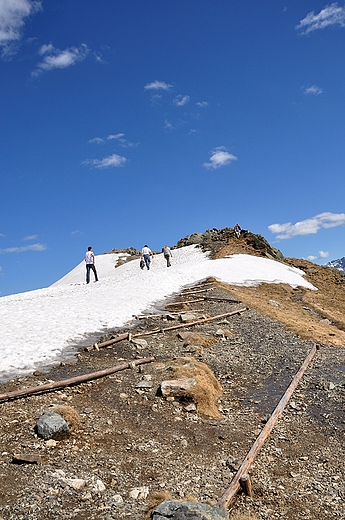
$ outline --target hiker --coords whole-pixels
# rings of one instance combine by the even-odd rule
[[[149,247],[146,245],[142,248],[141,254],[148,271],[150,269],[151,259],[152,256],[153,258],[153,254]]]
[[[169,267],[171,266],[170,259],[172,256],[171,250],[170,249],[168,245],[165,245],[162,249],[164,257],[167,263],[167,267]]]
[[[237,238],[240,238],[241,232],[242,231],[241,228],[237,222],[236,225],[234,227],[234,232]]]
[[[95,280],[96,283],[98,280],[98,278],[96,269],[95,264],[95,256],[92,250],[92,246],[89,246],[87,251],[85,255],[86,269],[86,283],[89,284],[90,280],[90,270],[92,270],[94,274]]]

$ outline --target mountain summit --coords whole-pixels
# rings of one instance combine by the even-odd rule
[[[327,267],[335,268],[336,269],[340,271],[345,272],[345,257],[343,257],[340,259],[334,260],[327,263],[326,266]]]

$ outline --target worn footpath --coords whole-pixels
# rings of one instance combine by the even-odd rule
[[[59,366],[44,374],[37,372],[33,376],[1,385],[0,393],[62,379],[114,366],[133,359],[154,356],[153,362],[99,379],[52,392],[0,403],[0,515],[3,520],[16,519],[139,519],[149,518],[150,505],[170,497],[177,499],[192,498],[201,502],[215,503],[229,485],[233,476],[314,343],[285,330],[283,325],[248,307],[245,312],[192,326],[144,337],[147,343],[135,343],[125,340],[100,350],[80,351],[75,363]],[[345,359],[343,347],[330,347],[320,344],[317,354],[250,470],[254,494],[251,499],[240,492],[230,510],[230,517],[265,519],[312,520],[344,519],[344,435]],[[211,369],[221,385],[223,393],[217,402],[220,417],[207,417],[188,399],[161,397],[160,386],[163,380],[171,379],[174,362],[180,358],[189,358],[186,363],[203,362]],[[209,282],[186,290],[176,297],[177,301],[201,300],[183,306],[199,318],[225,314],[244,307],[235,295]],[[66,439],[46,441],[38,437],[34,429],[37,418],[52,405],[71,406],[80,416],[80,425]],[[108,337],[126,332],[133,334],[177,324],[182,307],[161,307],[159,315],[135,320],[127,328],[109,332]],[[40,455],[40,464],[13,464],[13,454]],[[200,333],[200,341],[190,341],[183,332]]]

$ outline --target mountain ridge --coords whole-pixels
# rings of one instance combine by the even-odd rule
[[[200,247],[204,252],[208,251],[212,259],[217,259],[239,254],[246,254],[271,259],[301,270],[305,272],[305,278],[319,290],[313,291],[302,288],[293,289],[286,284],[272,284],[262,283],[254,287],[240,287],[232,285],[227,286],[228,291],[234,291],[242,302],[267,316],[283,323],[287,329],[294,332],[304,339],[310,339],[322,344],[334,346],[345,346],[345,273],[341,270],[315,264],[308,260],[284,257],[280,250],[273,247],[262,235],[253,233],[248,230],[242,230],[240,238],[236,237],[233,228],[224,228],[220,229],[212,228],[203,233],[197,232],[180,239],[172,249],[193,245]],[[137,258],[140,253],[133,248],[122,250],[113,250],[109,252],[125,252],[130,254],[127,260]],[[226,287],[225,283],[220,286]]]

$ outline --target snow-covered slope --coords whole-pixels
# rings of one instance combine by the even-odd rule
[[[90,335],[121,326],[131,319],[133,314],[140,314],[160,301],[177,292],[183,287],[212,276],[226,283],[238,285],[254,285],[261,282],[272,283],[287,283],[294,287],[301,286],[314,289],[312,285],[303,278],[304,272],[275,261],[248,255],[234,255],[228,258],[210,260],[207,255],[193,245],[173,250],[172,267],[168,268],[162,254],[155,256],[150,271],[139,269],[139,258],[114,269],[110,255],[104,255],[104,265],[101,270],[103,259],[97,256],[96,260],[100,275],[100,282],[87,285],[83,281],[85,274],[85,265],[77,266],[73,271],[49,288],[8,296],[0,298],[0,325],[2,333],[0,337],[0,351],[1,357],[0,380],[4,381],[19,375],[29,373],[39,367],[61,361],[77,350],[77,345],[86,339],[91,342]]]
[[[99,278],[105,278],[115,276],[115,265],[117,264],[118,260],[129,256],[125,254],[109,253],[110,254],[95,255],[95,264]],[[52,283],[52,287],[64,284],[79,284],[85,282],[86,274],[85,260],[80,263],[71,271],[62,278],[53,284]],[[91,271],[91,279],[93,279],[93,274]]]

